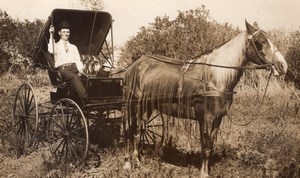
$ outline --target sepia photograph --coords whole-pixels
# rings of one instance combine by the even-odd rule
[[[133,0],[11,0],[0,2],[0,167],[0,178],[165,178],[300,178],[300,170],[300,1],[294,0]]]

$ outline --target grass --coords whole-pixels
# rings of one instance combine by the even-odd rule
[[[220,128],[215,146],[215,151],[211,165],[211,173],[212,177],[264,177],[295,178],[300,176],[300,134],[299,130],[300,122],[300,99],[299,101],[300,92],[291,86],[286,86],[279,90],[275,87],[270,86],[266,96],[262,104],[260,104],[262,97],[262,90],[244,87],[239,87],[230,111],[223,121]],[[42,164],[41,173],[36,174],[51,177],[163,177],[197,177],[200,175],[201,157],[201,151],[199,135],[199,129],[197,123],[191,120],[174,119],[168,125],[167,138],[169,144],[161,149],[153,147],[147,147],[143,149],[142,164],[141,168],[134,168],[129,171],[123,169],[125,152],[124,145],[119,143],[111,145],[107,147],[97,147],[97,145],[93,145],[93,156],[88,161],[90,164],[80,169],[69,164],[65,165],[54,162],[46,156],[42,156],[43,163]],[[14,90],[12,89],[0,95],[1,102],[0,133],[0,153],[6,157],[14,159],[12,144],[12,127],[11,122],[12,116],[13,96]],[[35,79],[30,79],[34,86],[44,87],[47,84],[39,83],[38,74]],[[245,126],[237,126],[248,122],[252,121]],[[98,159],[94,160],[96,154]],[[172,143],[169,142],[172,136]]]

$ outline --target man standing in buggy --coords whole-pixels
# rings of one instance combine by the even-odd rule
[[[48,48],[49,53],[54,54],[54,62],[55,68],[57,68],[61,75],[63,82],[67,82],[70,86],[71,90],[76,92],[81,99],[87,98],[86,90],[80,78],[83,72],[83,64],[81,61],[80,55],[77,47],[69,42],[70,32],[70,25],[67,21],[62,21],[58,29],[58,33],[61,39],[55,44],[54,37],[54,30],[55,32],[54,26],[50,26],[49,33],[50,33],[50,37],[49,41]]]

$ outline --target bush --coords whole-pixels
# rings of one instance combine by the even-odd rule
[[[170,20],[168,16],[156,17],[149,27],[141,27],[137,35],[128,40],[123,49],[121,54],[120,61],[123,62],[127,60],[134,61],[144,54],[157,54],[169,57],[178,58],[182,60],[188,60],[195,56],[200,54],[213,47],[220,44],[229,39],[239,31],[238,29],[233,29],[232,26],[226,23],[221,25],[214,21],[209,15],[209,11],[203,6],[195,10],[191,10],[177,13],[178,15],[175,20]]]

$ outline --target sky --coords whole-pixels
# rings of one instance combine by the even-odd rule
[[[111,13],[114,20],[113,28],[114,44],[120,47],[131,37],[136,35],[141,26],[147,26],[154,21],[154,18],[158,16],[169,16],[171,20],[175,19],[179,11],[195,9],[204,5],[209,12],[210,16],[218,22],[223,23],[227,22],[236,27],[237,25],[241,29],[245,29],[245,19],[252,24],[255,20],[263,30],[269,30],[277,28],[292,29],[300,29],[300,0],[103,0],[104,4],[104,8],[103,10]],[[0,9],[5,10],[11,17],[15,18],[32,20],[37,19],[47,19],[53,9],[58,8],[74,8],[79,7],[78,0],[0,0]]]

